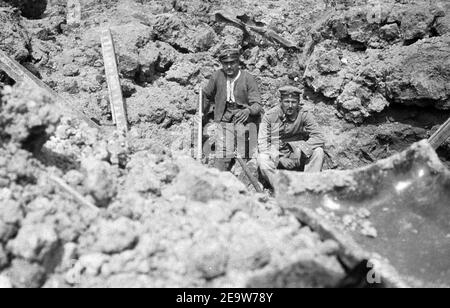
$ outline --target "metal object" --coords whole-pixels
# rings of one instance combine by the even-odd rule
[[[437,149],[450,138],[450,117],[428,140],[431,146],[435,149]]]
[[[68,112],[72,115],[81,119],[88,123],[89,126],[94,127],[99,129],[100,127],[93,121],[87,116],[80,111],[75,109],[73,101],[72,103],[63,98],[55,92],[48,86],[16,61],[0,50],[0,70],[2,70],[14,80],[18,83],[25,83],[31,86],[45,91],[47,95],[57,103],[58,103],[63,110]]]
[[[109,97],[111,106],[111,110],[114,122],[117,126],[117,130],[118,130],[126,134],[128,130],[128,124],[126,112],[126,108],[122,93],[115,51],[112,35],[110,29],[104,29],[101,34],[101,40],[102,48],[105,70],[109,93]]]
[[[330,171],[314,174],[293,173],[285,172],[280,173],[275,190],[280,205],[291,212],[301,221],[320,233],[324,239],[333,239],[340,244],[340,256],[350,268],[365,260],[378,259],[383,266],[374,269],[382,276],[382,281],[392,286],[433,287],[450,287],[450,172],[440,161],[438,157],[427,141],[421,141],[404,152],[361,169],[345,171]],[[388,272],[382,268],[392,268]]]
[[[243,22],[234,16],[232,16],[226,12],[222,11],[214,13],[216,22],[225,22],[229,23],[242,30],[247,34],[249,29],[259,34],[267,37],[281,45],[286,48],[291,48],[298,49],[297,45],[285,39],[275,32],[264,27],[249,25]]]

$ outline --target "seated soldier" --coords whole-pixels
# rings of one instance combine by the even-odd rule
[[[301,172],[301,166],[304,165],[304,172],[318,172],[322,171],[324,159],[324,138],[317,124],[310,113],[302,110],[301,94],[301,90],[292,86],[286,86],[279,89],[281,97],[280,104],[273,108],[264,115],[259,131],[258,145],[259,147],[258,166],[264,179],[273,187],[274,183],[274,177],[276,169],[296,170]]]
[[[203,113],[206,114],[211,106],[214,105],[214,120],[218,125],[218,130],[216,134],[216,154],[215,167],[222,171],[230,171],[235,162],[235,152],[245,152],[238,154],[247,161],[257,152],[257,125],[262,109],[260,102],[260,93],[255,78],[250,73],[240,68],[240,50],[235,48],[225,48],[220,54],[219,58],[223,67],[212,75],[207,86],[203,90],[204,98]],[[252,136],[247,135],[254,135],[254,143],[251,142]]]

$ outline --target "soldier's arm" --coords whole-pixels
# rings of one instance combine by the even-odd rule
[[[305,132],[309,135],[309,139],[306,141],[301,141],[289,142],[289,144],[295,153],[299,155],[302,151],[306,156],[311,156],[313,151],[318,148],[322,147],[323,148],[325,144],[325,140],[324,136],[319,127],[319,126],[311,114],[307,113],[303,114],[304,128]]]
[[[209,80],[207,86],[203,88],[202,92],[203,98],[203,114],[207,114],[209,111],[212,102],[213,103],[215,102],[214,101],[216,93],[216,85],[217,73],[214,73]]]
[[[322,147],[322,149],[325,145],[325,139],[323,134],[319,126],[313,117],[310,113],[306,113],[305,116],[305,130],[308,134],[309,135],[309,139],[307,141],[308,146],[310,146],[312,150]]]
[[[259,114],[262,112],[261,101],[261,97],[259,89],[257,83],[255,79],[252,75],[248,74],[247,84],[248,98],[250,114],[254,116]]]
[[[267,154],[271,155],[271,157],[275,159],[279,154],[279,145],[280,141],[279,130],[279,123],[272,123],[268,114],[265,114],[261,122],[259,131],[258,142],[258,148],[260,154]]]
[[[270,152],[270,145],[269,138],[270,124],[268,120],[267,114],[265,115],[264,115],[259,128],[258,143],[258,147],[259,153],[261,153],[265,154]]]

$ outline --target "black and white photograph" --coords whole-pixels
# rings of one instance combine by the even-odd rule
[[[282,300],[298,300],[299,289],[386,288],[450,288],[450,0],[0,0],[0,288],[119,288],[164,289],[153,293],[167,304],[203,306],[233,304],[280,304]]]

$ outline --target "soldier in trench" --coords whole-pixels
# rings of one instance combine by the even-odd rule
[[[265,114],[260,125],[258,144],[259,149],[258,160],[258,166],[264,179],[273,187],[275,178],[276,169],[281,169],[299,171],[303,169],[306,172],[318,172],[322,171],[324,160],[324,137],[312,114],[302,109],[303,104],[301,98],[302,92],[299,88],[291,86],[286,86],[279,89],[280,95],[280,103]]]
[[[235,158],[237,154],[246,161],[250,161],[257,154],[257,130],[262,110],[260,93],[255,78],[249,73],[241,69],[240,64],[240,50],[236,48],[225,48],[220,54],[219,58],[223,68],[213,74],[207,85],[203,90],[203,114],[207,114],[212,106],[214,107],[214,122],[216,123],[215,146],[215,161],[214,166],[221,171],[230,171],[235,163]]]

